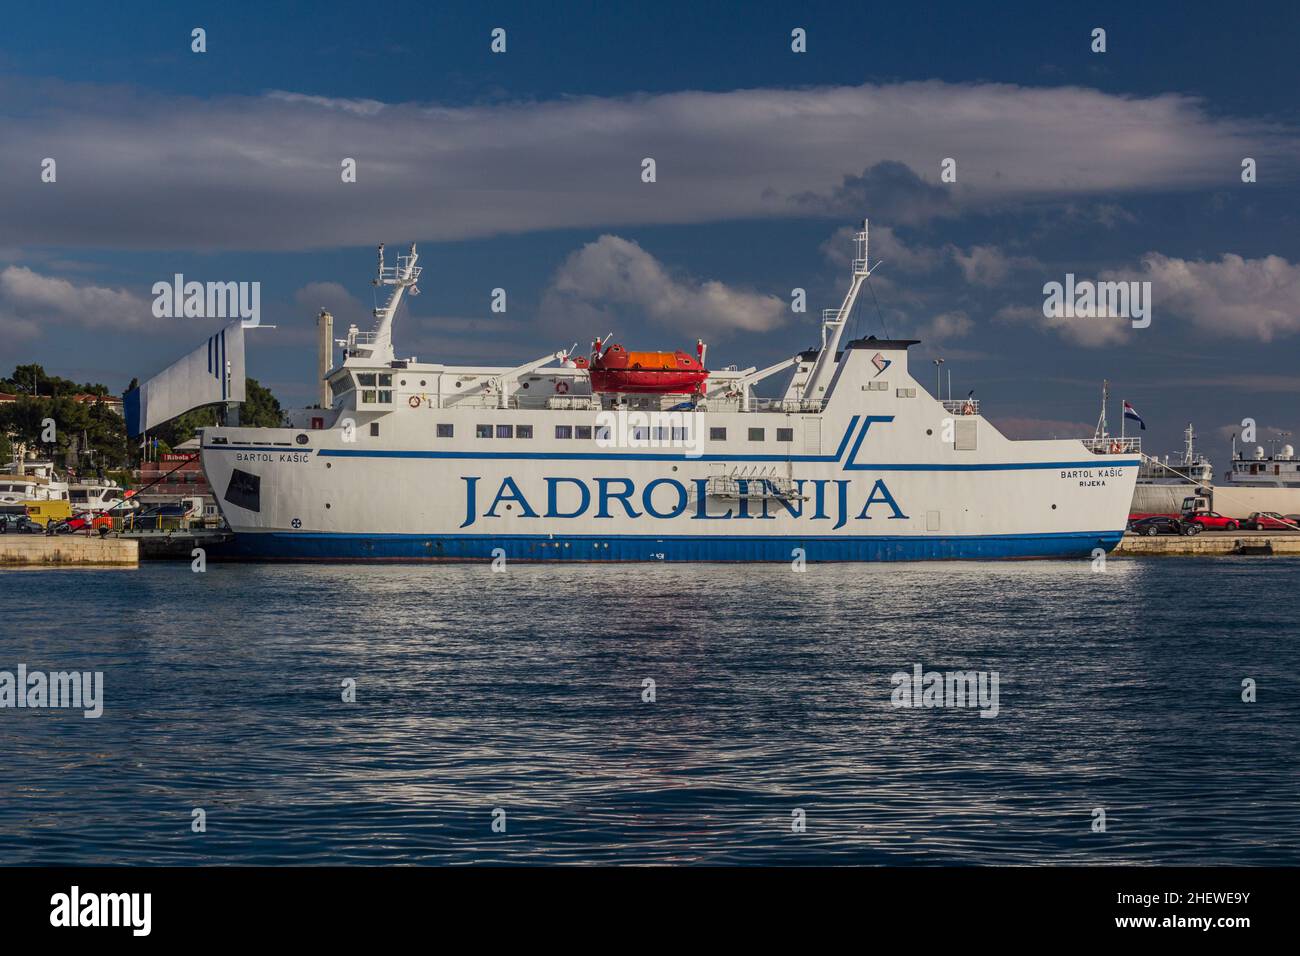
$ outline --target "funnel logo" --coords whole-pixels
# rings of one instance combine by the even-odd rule
[[[872,359],[872,363],[878,370],[875,377],[882,373],[892,364],[891,360],[885,359],[879,351]]]

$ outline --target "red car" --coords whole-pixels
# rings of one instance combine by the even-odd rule
[[[1253,513],[1241,523],[1244,529],[1259,531],[1264,530],[1293,530],[1294,526],[1276,513]]]
[[[51,530],[56,534],[66,534],[82,531],[100,530],[101,534],[106,526],[111,531],[112,521],[108,516],[88,511],[78,513],[65,521],[54,524]]]
[[[1197,511],[1183,516],[1184,523],[1197,524],[1202,530],[1223,530],[1234,531],[1239,529],[1240,523],[1235,519],[1227,517],[1212,511]]]

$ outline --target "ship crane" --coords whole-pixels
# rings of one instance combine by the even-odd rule
[[[569,363],[570,350],[560,350],[496,375],[489,379],[488,385],[490,390],[498,394],[498,407],[504,409],[509,407],[509,400],[519,379],[555,361],[574,370],[575,376],[582,373]]]
[[[741,411],[747,412],[751,410],[752,398],[752,387],[759,382],[798,364],[801,356],[796,355],[761,370],[751,368],[737,372],[714,372],[713,375],[716,382],[739,394]]]

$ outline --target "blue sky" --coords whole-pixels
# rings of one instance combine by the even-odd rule
[[[249,370],[291,403],[314,396],[311,324],[318,306],[367,328],[374,243],[421,242],[424,291],[396,326],[398,351],[431,361],[516,362],[611,331],[635,348],[676,348],[705,336],[713,363],[768,364],[816,341],[818,310],[838,304],[843,288],[844,228],[869,215],[881,268],[856,322],[859,331],[922,337],[915,361],[945,356],[959,394],[975,387],[990,416],[1017,436],[1076,433],[1095,420],[1098,384],[1104,376],[1147,417],[1150,451],[1173,450],[1191,419],[1220,463],[1235,422],[1250,416],[1268,429],[1296,431],[1300,326],[1300,126],[1297,15],[1291,4],[1090,4],[1063,11],[1050,4],[793,5],[789,4],[127,4],[0,5],[0,367],[36,360],[55,372],[121,389],[133,375],[148,376],[209,333],[206,322],[152,318],[150,286],[178,271],[193,279],[261,281],[264,322],[279,326],[250,336]],[[1052,323],[1042,317],[1042,286],[1067,274],[1152,281],[1152,327],[1134,331],[1111,319]],[[808,289],[809,313],[789,312],[791,288]],[[357,183],[340,183],[340,158],[357,159]],[[494,287],[508,290],[506,316],[488,310]],[[40,182],[41,158],[58,160],[57,183]],[[1258,182],[1240,182],[1243,156],[1258,160]],[[642,157],[656,158],[658,182],[640,182]],[[489,52],[492,28],[507,30],[507,53]],[[942,158],[957,159],[957,183],[939,181]],[[190,52],[191,28],[207,30],[207,53]],[[807,53],[790,51],[792,28],[807,30]],[[1107,52],[1090,52],[1092,28],[1106,29]]]

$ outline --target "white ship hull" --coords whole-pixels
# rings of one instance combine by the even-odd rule
[[[796,560],[859,560],[1076,556],[1114,547],[1125,527],[1139,462],[1135,455],[1092,455],[1080,441],[1009,441],[979,415],[959,420],[899,370],[884,391],[848,391],[816,416],[775,412],[706,412],[687,416],[689,428],[726,430],[727,440],[704,440],[699,458],[680,448],[620,448],[555,436],[555,425],[599,427],[599,412],[428,406],[417,390],[395,389],[392,411],[383,416],[377,437],[362,422],[349,440],[344,429],[204,429],[203,466],[238,541],[233,553],[247,557],[365,560],[488,559],[498,550],[514,560]],[[748,471],[788,477],[797,495],[790,500],[712,497],[710,479]],[[533,427],[533,439],[475,438],[479,424]],[[866,363],[871,350],[852,350],[845,361]],[[961,427],[970,448],[955,449],[954,428]],[[765,493],[763,479],[753,479],[741,491]],[[433,439],[438,424],[451,426],[452,438]],[[764,442],[749,441],[750,428],[763,428]],[[773,442],[777,428],[790,429],[789,441]],[[905,368],[905,351],[897,351],[895,365]]]

